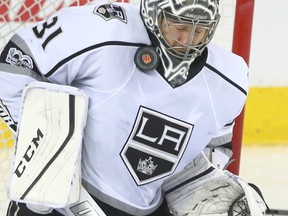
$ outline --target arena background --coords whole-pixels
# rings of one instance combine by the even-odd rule
[[[275,208],[288,210],[288,110],[288,80],[287,57],[288,43],[287,39],[288,35],[288,15],[287,11],[288,5],[288,0],[255,0],[250,58],[250,72],[249,77],[251,86],[245,110],[243,134],[243,142],[241,155],[240,172],[240,176],[259,186],[268,204],[271,208]]]
[[[287,42],[288,31],[287,27],[288,23],[288,14],[286,10],[288,6],[288,0],[255,0],[250,59],[250,91],[246,108],[245,117],[243,143],[248,144],[253,144],[257,143],[262,145],[271,144],[275,145],[281,143],[288,143],[288,80],[287,57],[288,41]]]

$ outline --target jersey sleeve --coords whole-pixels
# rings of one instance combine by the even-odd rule
[[[235,124],[235,120],[241,113],[245,105],[247,99],[249,88],[248,71],[249,71],[248,67],[243,58],[228,51],[213,45],[209,45],[210,55],[207,63],[209,70],[206,75],[207,83],[210,88],[211,100],[211,104],[213,105],[215,116],[215,122],[217,126],[217,130],[208,146],[213,147],[226,146],[232,142],[233,130]]]
[[[29,47],[25,43],[18,35],[14,35],[5,47],[0,57],[0,83],[1,89],[0,94],[0,98],[9,111],[13,118],[17,123],[18,119],[18,112],[20,108],[20,102],[22,94],[22,91],[27,84],[34,81],[44,79],[38,69],[34,59],[29,50]]]
[[[95,73],[99,72],[102,65],[108,63],[103,60],[103,47],[112,47],[114,41],[120,42],[118,44],[132,43],[137,45],[137,43],[149,43],[148,37],[144,37],[143,26],[138,24],[142,21],[138,16],[139,11],[131,6],[127,7],[119,5],[112,6],[117,10],[117,14],[122,11],[125,20],[121,20],[117,17],[109,17],[112,19],[106,20],[94,11],[100,6],[95,4],[79,7],[72,7],[63,9],[52,16],[48,19],[35,24],[18,32],[11,39],[7,44],[2,53],[0,59],[0,85],[1,87],[0,98],[10,111],[16,122],[18,118],[19,103],[23,88],[29,83],[35,81],[42,81],[65,85],[81,84],[95,76]],[[135,32],[135,34],[127,34],[127,32]],[[126,21],[130,17],[129,23]]]
[[[59,18],[59,14],[65,14],[65,12],[61,12],[48,19],[30,26],[16,33],[5,46],[1,54],[0,61],[0,72],[1,76],[0,83],[2,91],[0,93],[0,98],[11,114],[15,121],[18,121],[18,117],[20,108],[20,104],[23,88],[31,82],[37,81],[56,82],[46,76],[49,71],[57,65],[57,61],[60,62],[68,54],[64,48],[66,44],[60,47],[56,44],[65,39],[66,38],[61,38],[62,30],[61,26],[63,24]],[[62,72],[61,79],[58,76],[57,84],[69,84],[73,79],[69,71],[67,66]],[[64,33],[63,37],[67,37]],[[61,48],[65,51],[60,51]]]

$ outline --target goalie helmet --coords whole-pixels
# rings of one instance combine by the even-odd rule
[[[215,31],[220,18],[219,9],[219,0],[142,0],[141,2],[140,11],[142,19],[149,33],[156,39],[153,43],[161,59],[164,70],[164,75],[169,82],[174,87],[183,84],[187,78],[190,65],[202,52],[213,37]],[[173,27],[180,28],[186,26],[192,27],[186,44],[179,40],[173,32]],[[201,40],[196,45],[194,41],[195,31],[200,28],[205,28],[205,34]],[[167,33],[168,32],[168,37],[173,39],[176,43],[172,44],[167,41]],[[164,25],[166,27],[165,34],[163,32]]]

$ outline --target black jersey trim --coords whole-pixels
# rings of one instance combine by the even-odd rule
[[[208,169],[201,173],[195,176],[190,178],[179,184],[171,188],[165,192],[165,195],[167,195],[180,188],[194,181],[199,179],[204,176],[210,173],[214,170],[216,169],[213,167],[209,167]]]
[[[121,46],[132,46],[136,47],[147,46],[147,44],[137,43],[132,43],[120,41],[107,41],[109,42],[105,42],[93,45],[83,49],[69,56],[58,63],[46,74],[43,76],[48,77],[49,77],[58,69],[63,65],[72,59],[75,58],[80,55],[84,53],[101,47],[106,46],[116,45]]]
[[[215,68],[207,63],[205,63],[205,66],[214,72],[225,80],[232,85],[242,92],[244,94],[247,96],[247,91],[237,84],[224,75],[219,71]]]

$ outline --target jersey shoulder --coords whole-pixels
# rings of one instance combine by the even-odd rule
[[[66,8],[56,13],[47,20],[37,23],[29,28],[24,29],[18,33],[19,39],[14,40],[20,51],[27,50],[24,54],[30,56],[37,65],[41,74],[46,74],[64,62],[71,62],[79,57],[83,57],[91,52],[96,57],[102,55],[101,51],[107,48],[111,49],[120,56],[125,56],[129,51],[128,47],[132,48],[151,44],[148,34],[140,16],[139,9],[136,5],[125,3],[112,3],[110,4],[91,4],[83,6]],[[123,49],[124,46],[128,49]]]
[[[246,63],[242,57],[231,52],[225,49],[215,45],[209,43],[208,48],[208,56],[206,64],[211,69],[213,68],[214,72],[218,73],[218,75],[224,79],[233,83],[243,89],[247,94],[248,88],[248,67]]]
[[[56,13],[47,20],[37,23],[30,28],[26,28],[17,34],[28,44],[33,51],[34,45],[36,50],[40,50],[38,46],[42,46],[46,53],[52,52],[56,50],[58,55],[65,54],[70,55],[78,51],[88,47],[100,45],[104,43],[106,44],[112,41],[123,42],[123,45],[131,43],[138,44],[150,44],[148,34],[140,16],[139,9],[137,6],[126,3],[113,3],[109,4],[92,4],[83,6],[71,7],[66,8]],[[55,47],[61,48],[58,51]]]
[[[209,90],[210,88],[211,99],[219,126],[222,127],[229,122],[236,118],[240,113],[245,105],[248,93],[248,68],[243,58],[224,49],[214,45],[208,45],[208,57],[205,66],[205,76],[207,83]]]
[[[81,41],[87,41],[93,43],[100,43],[106,41],[120,41],[132,43],[150,43],[149,38],[140,16],[139,9],[136,5],[125,3],[108,3],[106,4],[93,4],[77,7],[69,7],[56,14],[61,25],[63,29],[69,33],[69,38],[74,37]]]

